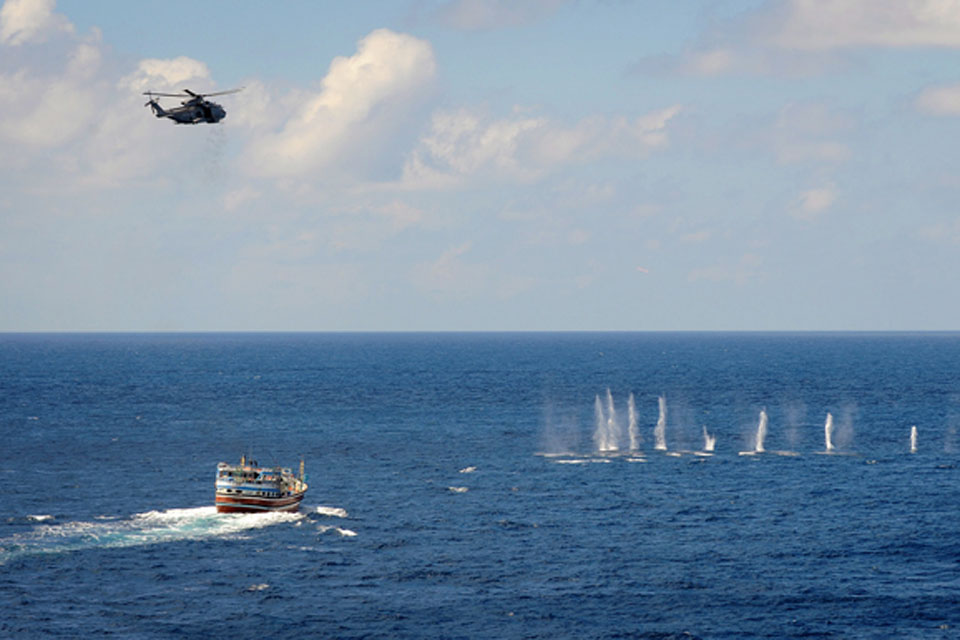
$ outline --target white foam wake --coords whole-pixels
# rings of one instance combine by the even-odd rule
[[[28,554],[61,553],[92,548],[117,548],[240,535],[245,531],[263,528],[276,524],[297,522],[305,516],[300,514],[280,512],[245,514],[219,514],[214,506],[143,512],[130,517],[109,520],[75,521],[58,524],[42,524],[29,531],[0,539],[0,565],[12,558]]]
[[[331,526],[327,525],[320,525],[316,528],[320,534],[330,531],[337,533],[342,537],[356,537],[357,533],[349,529],[338,527]]]
[[[54,516],[47,514],[37,514],[35,515],[28,515],[27,519],[31,521],[38,522],[50,521],[54,519]]]

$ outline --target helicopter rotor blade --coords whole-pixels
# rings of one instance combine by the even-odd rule
[[[208,97],[224,95],[230,94],[237,93],[245,89],[245,87],[241,87],[239,88],[217,92],[205,94],[192,94],[195,95],[199,95],[203,97]],[[189,91],[188,89],[184,91]]]
[[[181,93],[179,94],[165,93],[153,92],[149,91],[142,94],[152,97],[156,96],[161,97],[190,97],[189,95]]]

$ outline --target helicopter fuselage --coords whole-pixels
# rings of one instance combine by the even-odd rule
[[[216,103],[195,98],[183,102],[182,106],[164,110],[155,100],[150,100],[149,104],[158,118],[168,118],[179,124],[216,123],[225,117],[226,113],[222,106]]]
[[[159,118],[168,118],[179,124],[216,123],[226,117],[226,110],[220,105],[206,99],[211,96],[233,94],[243,90],[243,87],[235,89],[207,94],[197,93],[185,88],[182,93],[163,93],[148,91],[143,94],[150,98],[144,106],[150,106],[155,115]],[[168,109],[161,107],[157,99],[159,97],[189,98],[181,102],[181,106]]]

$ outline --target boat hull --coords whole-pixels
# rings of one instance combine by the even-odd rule
[[[215,498],[216,509],[220,513],[242,513],[281,512],[297,512],[305,492],[281,498],[245,497],[231,494],[227,495],[217,494]]]
[[[215,487],[215,505],[218,513],[224,513],[296,512],[308,488],[304,478],[302,460],[299,477],[294,475],[290,469],[277,466],[270,468],[259,467],[256,462],[248,464],[244,455],[239,465],[233,465],[223,462],[218,463]]]

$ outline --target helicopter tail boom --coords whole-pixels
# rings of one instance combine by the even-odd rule
[[[159,103],[153,97],[143,106],[150,106],[153,111],[158,118],[165,117],[169,114],[159,105]]]

